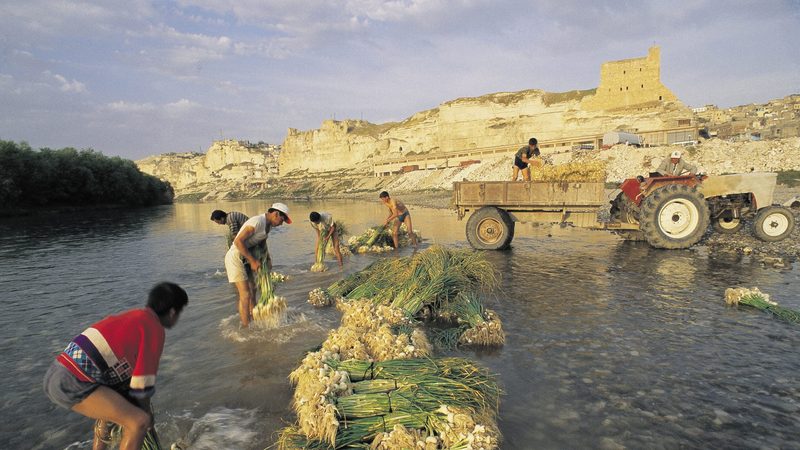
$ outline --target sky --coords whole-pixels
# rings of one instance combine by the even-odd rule
[[[398,121],[456,98],[534,89],[556,92],[597,87],[602,62],[645,56],[651,45],[661,46],[661,81],[690,107],[712,104],[723,107],[760,103],[800,92],[800,0],[638,0],[509,0],[160,0],[1,0],[0,5],[0,140],[30,143],[33,148],[91,148],[106,155],[135,159],[168,152],[206,151],[215,139],[234,139],[281,144],[290,128],[305,130],[318,129],[324,119],[361,119],[376,123]]]

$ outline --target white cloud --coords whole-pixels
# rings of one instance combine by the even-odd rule
[[[150,112],[156,110],[156,106],[150,103],[137,103],[127,102],[121,100],[109,103],[108,103],[105,108],[113,112],[128,113],[135,113]]]
[[[84,84],[74,79],[71,81],[68,80],[63,76],[59,74],[52,74],[53,78],[60,83],[59,89],[63,92],[69,92],[82,93],[86,92],[86,88]]]

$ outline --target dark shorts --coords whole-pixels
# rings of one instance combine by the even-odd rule
[[[398,222],[402,224],[407,217],[409,217],[410,213],[411,212],[407,211],[397,216],[397,218]]]
[[[519,158],[520,157],[515,157],[514,165],[520,169],[525,169],[528,167],[528,163],[526,163]]]
[[[43,387],[46,394],[53,403],[66,409],[71,409],[86,398],[100,386],[100,384],[91,382],[86,382],[79,380],[65,367],[57,361],[53,361],[45,374],[43,382]]]

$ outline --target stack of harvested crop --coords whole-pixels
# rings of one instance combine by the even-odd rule
[[[568,163],[556,165],[544,165],[538,168],[532,169],[531,174],[532,181],[549,182],[605,182],[606,178],[606,164],[601,161],[588,161],[576,161]]]
[[[795,323],[800,323],[800,312],[783,307],[776,302],[771,300],[769,295],[760,291],[758,288],[728,288],[725,292],[726,303],[731,306],[746,305],[772,314],[784,320]]]
[[[308,355],[300,367],[290,377],[296,384],[294,407],[298,414],[298,425],[284,429],[278,440],[278,449],[315,448],[344,448],[372,444],[372,448],[477,448],[494,449],[498,447],[500,436],[496,423],[500,392],[494,376],[470,361],[460,358],[401,359],[376,362],[357,360],[339,360],[337,353],[315,352]]]
[[[310,294],[309,302],[316,304],[332,304],[334,298],[357,299],[370,299],[377,304],[394,306],[409,315],[420,318],[424,316],[439,318],[458,328],[437,333],[437,343],[446,348],[458,345],[502,345],[505,341],[505,335],[499,318],[496,313],[484,309],[479,296],[479,291],[497,287],[496,271],[481,253],[470,250],[456,250],[438,246],[433,246],[428,249],[406,258],[380,260],[363,270],[335,283],[325,290]],[[326,292],[330,298],[325,297]]]

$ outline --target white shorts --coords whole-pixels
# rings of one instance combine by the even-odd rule
[[[248,280],[248,274],[242,256],[236,248],[232,246],[225,255],[225,266],[227,277],[230,283],[234,283]]]

